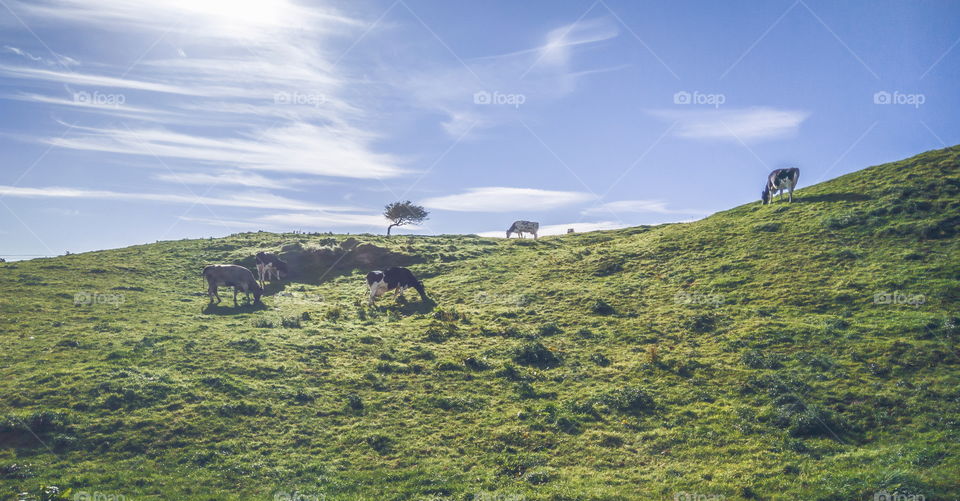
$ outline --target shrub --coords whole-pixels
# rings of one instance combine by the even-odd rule
[[[530,342],[522,345],[514,350],[513,360],[522,365],[529,365],[544,368],[553,367],[559,365],[562,361],[554,352],[539,342]]]
[[[537,331],[538,335],[543,336],[548,336],[558,334],[563,331],[554,323],[550,322],[540,326]]]
[[[510,363],[506,363],[501,370],[497,371],[495,375],[512,381],[519,381],[523,379],[522,375],[517,367]]]
[[[348,408],[354,411],[363,411],[364,407],[363,401],[359,395],[355,393],[349,393],[346,398],[346,403]]]
[[[464,365],[468,368],[472,370],[481,371],[489,369],[491,367],[486,358],[482,357],[467,357],[464,361]]]
[[[375,434],[367,437],[365,440],[368,445],[374,450],[380,454],[387,454],[392,448],[392,439],[385,435],[379,434]]]
[[[264,414],[269,414],[269,407],[262,408],[254,404],[251,404],[247,402],[237,402],[239,403],[225,404],[218,408],[218,414],[225,417],[246,416],[254,416]]]
[[[601,315],[609,315],[615,313],[615,309],[608,303],[601,299],[597,299],[589,304],[589,311],[594,314]]]
[[[281,320],[282,327],[287,328],[297,328],[297,329],[301,328],[301,319],[298,317],[283,317]]]
[[[334,322],[343,317],[344,317],[344,312],[343,308],[339,305],[335,305],[328,308],[324,313],[324,319],[330,321]]]
[[[445,323],[434,320],[432,321],[425,334],[425,339],[430,342],[441,343],[455,336],[459,333],[459,329],[455,324],[449,323]]]
[[[628,386],[602,395],[599,399],[600,402],[616,410],[627,413],[635,414],[652,410],[654,407],[654,399],[642,389],[635,386]]]
[[[261,317],[254,320],[252,325],[256,328],[274,328],[274,323],[270,320],[266,318]]]
[[[601,367],[608,367],[611,363],[610,359],[601,353],[595,353],[590,356],[590,360],[596,364]]]
[[[748,367],[754,369],[776,369],[782,367],[778,356],[771,354],[765,353],[759,350],[753,350],[742,353],[741,361]]]

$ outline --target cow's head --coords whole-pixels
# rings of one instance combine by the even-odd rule
[[[762,205],[769,204],[772,198],[771,193],[769,187],[765,187],[761,195]]]

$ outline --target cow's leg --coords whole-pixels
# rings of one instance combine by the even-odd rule
[[[789,202],[792,203],[792,196],[794,188],[794,186],[791,186],[788,188],[789,192]]]
[[[538,239],[538,234],[537,232],[533,232],[533,235],[535,240]]]
[[[237,298],[238,290],[236,286],[234,286],[233,289],[233,301],[235,306],[237,306]]]
[[[260,286],[263,287],[264,285],[264,265],[261,263],[257,263],[257,266],[259,282]]]
[[[375,285],[371,285],[370,290],[369,305],[371,306],[375,305],[375,301],[377,294],[376,295],[377,290],[377,286]]]

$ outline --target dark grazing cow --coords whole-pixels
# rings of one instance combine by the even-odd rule
[[[258,272],[260,285],[264,287],[264,276],[266,275],[267,280],[271,280],[271,276],[275,274],[278,281],[283,276],[288,275],[288,266],[286,262],[282,260],[275,254],[260,251],[256,255],[256,264]]]
[[[233,287],[234,291],[234,304],[237,305],[237,292],[241,290],[246,293],[248,300],[251,292],[254,294],[254,303],[259,303],[263,292],[262,288],[258,283],[250,270],[242,266],[232,265],[210,265],[205,267],[202,273],[208,284],[208,294],[212,304],[215,297],[218,304],[222,301],[217,292],[219,286]]]
[[[767,204],[772,203],[774,195],[779,192],[782,198],[783,190],[788,190],[789,194],[789,201],[792,202],[792,194],[798,182],[800,172],[798,168],[785,168],[775,170],[770,173],[765,187],[762,193],[762,204]]]
[[[372,271],[367,274],[366,280],[370,290],[369,305],[375,305],[375,299],[390,290],[397,290],[396,295],[402,297],[403,291],[410,287],[414,288],[419,294],[421,298],[424,302],[429,301],[422,283],[414,276],[410,270],[402,267],[391,267],[383,271]]]
[[[537,239],[539,227],[539,222],[534,222],[522,220],[519,220],[514,222],[506,232],[506,238],[510,238],[512,233],[516,233],[522,239],[524,233],[528,233],[533,234],[534,238]]]

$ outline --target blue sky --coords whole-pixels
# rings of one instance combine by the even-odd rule
[[[801,167],[801,187],[868,166],[959,143],[960,2],[945,1],[593,2],[430,2],[415,0],[334,2],[279,0],[176,0],[149,3],[120,0],[2,0],[0,58],[0,256],[53,255],[170,239],[215,236],[249,230],[384,232],[383,204],[408,198],[432,210],[424,226],[397,230],[413,234],[470,233],[501,235],[514,219],[538,220],[546,233],[684,221],[758,199],[767,171],[784,166]]]

